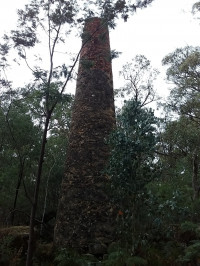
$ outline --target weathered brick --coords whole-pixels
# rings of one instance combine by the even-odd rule
[[[59,206],[55,231],[55,245],[63,247],[71,247],[83,252],[100,253],[106,252],[106,248],[113,239],[113,235],[112,224],[114,223],[113,214],[113,209],[109,198],[105,191],[107,180],[106,176],[102,173],[108,160],[109,152],[109,148],[105,141],[111,131],[115,125],[115,117],[112,76],[112,70],[110,56],[110,48],[108,28],[102,19],[98,18],[91,18],[86,21],[83,36],[83,44],[85,44],[81,52],[80,58],[75,99],[73,108],[65,175],[62,186],[61,197]]]

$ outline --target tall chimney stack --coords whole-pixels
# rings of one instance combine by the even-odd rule
[[[86,20],[82,37],[83,47],[80,56],[76,93],[72,114],[72,119],[71,123],[65,175],[63,179],[55,229],[55,245],[61,247],[72,248],[81,252],[88,252],[96,255],[100,255],[106,253],[107,246],[113,241],[113,230],[112,225],[114,221],[113,216],[113,211],[111,202],[106,192],[106,186],[108,182],[104,171],[109,155],[109,148],[106,143],[106,139],[115,126],[115,116],[112,73],[110,47],[108,27],[104,20],[95,17]]]

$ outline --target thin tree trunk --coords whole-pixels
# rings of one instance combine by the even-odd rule
[[[26,263],[26,266],[32,266],[32,262],[34,245],[34,229],[35,223],[34,225],[36,213],[38,200],[39,190],[41,178],[43,164],[44,160],[45,148],[47,140],[47,134],[51,113],[48,113],[46,118],[45,125],[43,133],[41,148],[39,161],[38,166],[38,170],[37,174],[35,187],[34,198],[31,212],[30,221],[30,227],[29,236],[28,247]]]
[[[12,104],[10,104],[7,112],[5,117],[12,140],[13,140],[14,146],[16,148],[19,159],[20,165],[19,176],[16,188],[15,197],[13,205],[13,209],[11,214],[11,218],[10,221],[12,226],[14,224],[15,208],[16,210],[17,201],[19,193],[19,189],[21,185],[21,182],[23,178],[24,166],[24,160],[22,160],[22,156],[19,148],[17,144],[17,142],[13,134],[8,117],[10,111],[11,105]]]
[[[198,155],[195,153],[194,152],[193,159],[193,174],[192,181],[193,191],[194,195],[193,193],[193,198],[194,200],[198,198],[199,196],[199,189],[198,174]]]
[[[49,181],[51,173],[52,170],[55,164],[55,159],[54,162],[51,168],[50,169],[47,180],[46,185],[45,191],[45,195],[44,204],[42,217],[40,230],[40,234],[42,234],[43,228],[43,224],[46,210],[47,202],[48,191]]]
[[[15,224],[14,223],[15,210],[16,208],[19,191],[19,187],[20,188],[23,177],[24,167],[24,162],[20,162],[20,167],[19,176],[16,188],[15,197],[13,205],[13,209],[11,215],[11,225]]]

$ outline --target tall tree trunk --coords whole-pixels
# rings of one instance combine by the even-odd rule
[[[193,193],[193,198],[194,200],[198,198],[199,196],[199,188],[198,173],[199,171],[198,162],[199,164],[198,159],[198,155],[195,153],[194,152],[193,159],[193,172],[192,181],[193,191],[194,195]]]
[[[20,160],[20,167],[18,180],[16,188],[14,201],[13,206],[13,207],[11,215],[11,225],[15,224],[14,223],[15,212],[17,203],[18,196],[19,194],[19,190],[22,182],[24,169],[24,161]]]
[[[52,166],[49,171],[46,183],[45,190],[44,204],[42,217],[40,230],[40,234],[42,234],[43,228],[44,219],[47,205],[47,199],[48,193],[49,181],[52,170],[55,164],[55,159],[54,162]]]
[[[24,163],[24,159],[23,161],[22,156],[16,140],[11,127],[10,125],[9,118],[8,119],[11,106],[11,104],[10,104],[7,112],[5,117],[7,125],[8,125],[9,132],[13,142],[15,149],[16,149],[19,160],[19,164],[20,166],[18,180],[16,188],[15,196],[14,200],[13,207],[11,215],[11,219],[10,220],[12,226],[14,224],[15,208],[16,210],[17,201],[19,193],[19,189],[21,185],[21,183],[23,179]]]
[[[44,160],[45,148],[47,140],[47,134],[51,113],[47,113],[46,122],[45,120],[45,125],[43,133],[41,148],[39,160],[38,165],[38,170],[36,178],[36,183],[35,185],[34,198],[31,212],[30,221],[30,228],[29,235],[28,248],[27,255],[26,266],[32,266],[32,262],[34,245],[34,233],[35,219],[37,207],[39,192],[40,183],[41,179],[42,169]]]

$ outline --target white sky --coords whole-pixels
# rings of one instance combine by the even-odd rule
[[[194,0],[155,0],[148,8],[141,10],[126,23],[121,23],[115,31],[111,32],[111,44],[116,49],[123,52],[119,59],[113,60],[113,69],[115,81],[122,63],[123,64],[128,61],[137,54],[144,54],[152,63],[153,67],[158,68],[161,73],[160,77],[156,83],[157,89],[161,95],[168,95],[167,86],[165,80],[165,70],[161,63],[162,58],[169,53],[173,52],[176,48],[188,45],[198,46],[200,42],[200,37],[199,33],[200,29],[199,21],[194,19],[193,15],[191,14],[192,6],[196,1]]]
[[[120,20],[116,29],[111,31],[110,34],[111,48],[123,53],[118,59],[113,60],[114,87],[117,88],[123,84],[119,77],[119,72],[123,64],[132,59],[137,54],[143,54],[152,62],[152,66],[159,69],[161,74],[155,85],[160,95],[167,95],[167,88],[168,86],[164,80],[165,75],[165,71],[161,64],[163,57],[177,48],[189,45],[198,46],[200,41],[199,33],[200,29],[200,21],[194,19],[191,13],[192,5],[198,0],[156,0],[147,8],[139,11],[125,23]],[[6,0],[1,4],[0,15],[0,35],[2,36],[4,32],[14,28],[17,20],[16,11],[19,8],[23,8],[24,4],[26,4],[28,0]],[[18,70],[19,72],[13,75],[13,79],[16,79],[16,85],[21,85],[24,78],[23,70]],[[73,52],[78,51],[80,47],[80,40],[75,40],[73,47]]]

